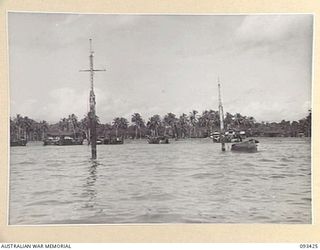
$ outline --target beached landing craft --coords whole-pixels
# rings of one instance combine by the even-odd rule
[[[21,138],[19,139],[10,141],[10,146],[26,146],[27,142],[27,140],[23,138]]]
[[[106,138],[102,137],[97,140],[97,145],[98,144],[109,145],[117,145],[124,144],[124,140],[123,137],[112,137]],[[100,143],[98,143],[99,140]]]
[[[61,136],[59,137],[48,137],[48,138],[44,140],[44,146],[51,145],[63,146],[70,145],[82,145],[83,143],[83,139],[81,138],[75,138],[75,139],[69,136]]]
[[[169,144],[169,139],[165,136],[147,136],[147,140],[149,144]]]

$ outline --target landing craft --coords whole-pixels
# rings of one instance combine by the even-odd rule
[[[221,147],[222,151],[225,151],[225,143],[228,142],[232,142],[232,140],[228,141],[228,134],[224,130],[224,117],[222,101],[221,96],[221,88],[220,83],[218,78],[218,83],[219,103],[219,107],[220,127],[220,133],[215,133],[213,137],[213,142],[217,142],[218,140],[221,144]],[[231,151],[242,152],[246,152],[250,153],[253,152],[257,152],[257,143],[259,143],[260,142],[254,139],[250,139],[250,140],[242,142],[232,144],[231,147]],[[240,135],[238,140],[242,141],[242,139]],[[234,132],[232,132],[232,136],[234,136]]]

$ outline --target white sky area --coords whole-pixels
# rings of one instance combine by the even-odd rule
[[[112,121],[114,117],[123,116],[130,120],[133,112],[139,112],[145,120],[154,114],[164,115],[170,111],[178,115],[195,110],[201,112],[206,109],[218,110],[218,98],[217,77],[221,80],[224,111],[255,117],[258,121],[298,120],[306,116],[311,105],[313,15],[126,15],[9,13],[8,31],[9,39],[10,116],[20,114],[38,120],[46,120],[50,122],[56,122],[74,112],[81,120],[88,110],[88,100],[90,84],[89,73],[80,73],[79,69],[89,69],[89,38],[93,38],[94,60],[95,68],[100,69],[106,68],[106,72],[95,73],[95,89],[97,100],[97,114],[103,123]]]

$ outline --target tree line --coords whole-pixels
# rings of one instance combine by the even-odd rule
[[[112,137],[112,136],[136,139],[140,138],[144,138],[149,135],[153,136],[164,135],[176,138],[202,138],[207,137],[214,132],[219,130],[220,120],[218,111],[210,110],[206,110],[201,113],[193,109],[189,114],[184,113],[178,116],[170,112],[163,116],[156,114],[150,117],[146,120],[138,113],[132,114],[130,121],[123,117],[115,117],[111,123],[101,123],[99,117],[97,117],[97,133],[99,137]],[[89,138],[89,119],[87,114],[80,120],[75,114],[71,114],[67,117],[61,118],[59,122],[51,124],[43,120],[38,122],[26,116],[22,117],[19,113],[16,117],[10,118],[10,138],[15,139],[23,137],[30,141],[44,140],[50,134],[67,134],[85,138]],[[304,136],[311,137],[311,109],[308,116],[296,121],[289,121],[283,120],[280,122],[257,122],[253,116],[244,116],[239,113],[232,114],[227,112],[225,115],[224,120],[226,130],[245,131],[248,136],[282,136],[291,137]]]

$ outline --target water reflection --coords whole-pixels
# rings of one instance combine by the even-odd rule
[[[96,190],[97,173],[97,169],[98,165],[100,165],[98,161],[96,160],[90,160],[89,164],[90,166],[88,170],[88,176],[86,179],[86,183],[84,184],[84,188],[83,197],[85,197],[87,198],[87,202],[85,204],[85,208],[94,208],[96,204],[97,188]]]

